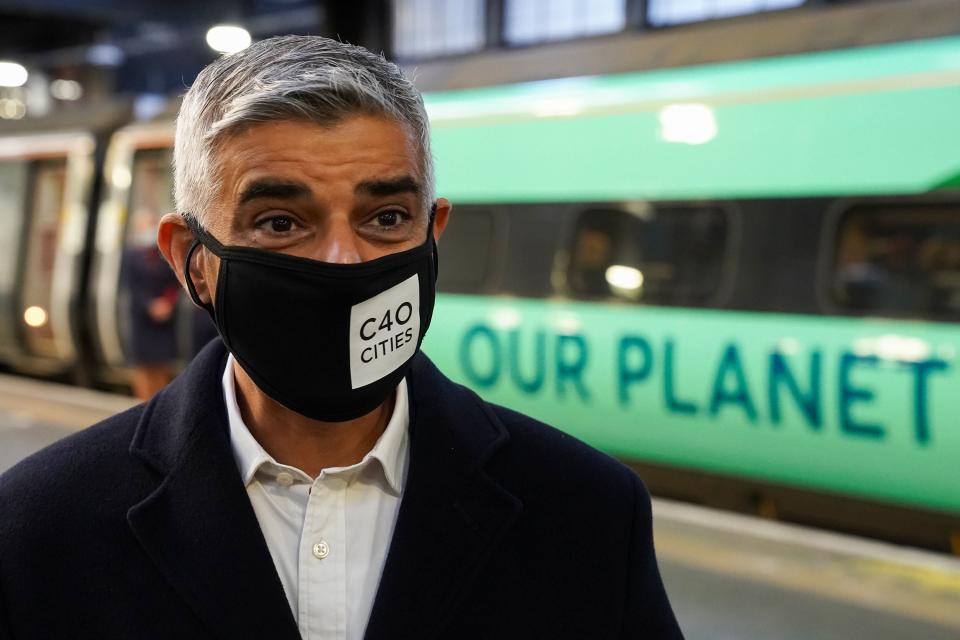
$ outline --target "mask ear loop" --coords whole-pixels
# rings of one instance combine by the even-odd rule
[[[436,241],[433,234],[434,223],[436,215],[437,205],[435,200],[431,207],[430,215],[428,225],[428,241],[432,242],[434,269],[434,279],[436,283],[438,276],[438,249]]]
[[[204,309],[210,314],[211,318],[215,317],[214,306],[210,303],[204,303],[199,296],[190,273],[190,267],[193,254],[201,245],[207,245],[201,240],[205,238],[209,241],[217,242],[203,230],[192,216],[184,214],[184,218],[194,235],[194,240],[187,252],[184,265],[184,276],[188,291],[194,304]]]
[[[192,256],[201,244],[199,240],[195,239],[188,250],[185,260],[184,267],[184,276],[188,291],[193,302],[199,307],[204,309],[213,316],[214,311],[213,306],[209,303],[204,303],[199,296],[190,273],[190,267]]]

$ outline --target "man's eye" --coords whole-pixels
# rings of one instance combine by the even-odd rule
[[[402,214],[396,210],[387,210],[389,211],[384,211],[378,214],[377,221],[380,226],[387,227],[393,227],[400,223]]]
[[[291,231],[293,227],[293,221],[290,217],[284,216],[276,216],[268,219],[271,231],[277,233],[283,233]]]

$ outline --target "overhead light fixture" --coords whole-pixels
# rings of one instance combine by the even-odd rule
[[[99,43],[91,46],[87,49],[86,56],[88,62],[94,65],[113,67],[119,66],[124,62],[125,56],[124,51],[114,44],[106,43]]]
[[[50,92],[53,97],[59,100],[68,101],[72,101],[80,99],[84,93],[81,85],[78,81],[63,79],[57,79],[52,82],[50,86]]]
[[[168,97],[162,94],[150,93],[146,93],[135,96],[133,106],[134,120],[143,121],[151,120],[162,114],[168,103]]]
[[[230,25],[218,25],[209,29],[206,35],[206,42],[213,49],[218,52],[226,54],[234,53],[242,50],[248,47],[251,43],[251,37],[249,32],[242,27]]]
[[[22,86],[26,83],[29,76],[27,69],[22,65],[18,63],[9,61],[0,61],[0,86],[13,88]]]

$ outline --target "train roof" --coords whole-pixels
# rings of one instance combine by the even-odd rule
[[[924,193],[952,183],[960,173],[960,129],[955,122],[960,109],[960,38],[953,37],[792,56],[638,73],[564,79],[425,95],[431,119],[440,193],[461,201],[495,202],[718,198]]]

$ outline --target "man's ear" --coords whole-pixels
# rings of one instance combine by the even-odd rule
[[[448,222],[450,214],[452,210],[452,204],[445,198],[438,198],[436,201],[436,209],[433,226],[433,231],[435,242],[439,240]]]
[[[159,223],[157,241],[159,250],[175,273],[181,285],[189,293],[186,283],[185,262],[188,252],[194,241],[194,236],[181,215],[175,212],[164,214]],[[215,283],[210,282],[206,274],[213,274],[210,254],[201,246],[194,251],[190,259],[189,275],[201,301],[210,305],[212,297],[209,292],[214,289]]]

